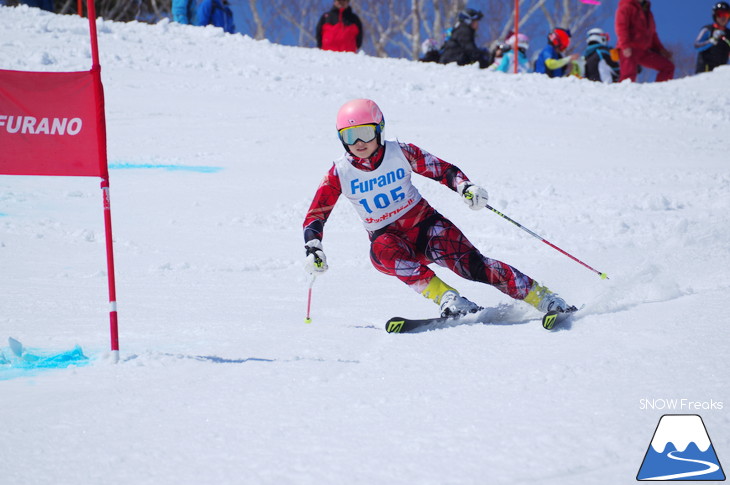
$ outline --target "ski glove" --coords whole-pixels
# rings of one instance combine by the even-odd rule
[[[328,267],[325,254],[324,254],[321,241],[317,239],[312,239],[305,244],[306,256],[304,264],[305,269],[309,274],[314,275],[322,274],[327,271]]]
[[[462,182],[457,187],[457,191],[462,197],[465,203],[473,210],[478,210],[486,207],[488,203],[488,193],[484,188],[474,185],[469,182]]]

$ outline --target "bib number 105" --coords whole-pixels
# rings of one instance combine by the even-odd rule
[[[364,198],[359,200],[359,202],[368,213],[374,212],[370,205],[371,203],[378,209],[385,209],[395,202],[405,199],[405,195],[403,192],[403,187],[399,186],[389,191],[389,193],[379,193],[374,196],[371,202]]]

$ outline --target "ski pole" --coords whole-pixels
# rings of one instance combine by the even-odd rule
[[[553,248],[597,274],[603,279],[608,279],[608,275],[593,268],[545,239],[529,229],[523,226],[509,217],[495,209],[489,205],[485,207],[528,233]]]
[[[310,311],[311,311],[312,289],[314,282],[316,278],[316,275],[312,275],[312,277],[309,285],[308,292],[307,308],[306,315],[304,322],[308,324],[311,323]]]

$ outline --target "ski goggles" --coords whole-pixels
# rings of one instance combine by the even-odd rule
[[[337,132],[341,141],[347,145],[355,145],[358,140],[367,143],[375,139],[378,133],[377,129],[377,125],[371,124],[343,128]]]

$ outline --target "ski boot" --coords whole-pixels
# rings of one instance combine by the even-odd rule
[[[475,313],[482,309],[480,306],[464,297],[460,296],[457,291],[448,291],[442,295],[440,307],[442,317],[459,316],[463,316],[471,313]]]
[[[570,311],[575,308],[567,304],[564,299],[544,286],[540,286],[537,282],[533,282],[532,288],[528,294],[524,299],[524,301],[536,308],[539,312],[546,313],[551,311],[564,312]]]
[[[445,283],[435,275],[429,282],[427,286],[422,292],[423,296],[432,300],[440,306],[442,317],[467,315],[469,313],[475,313],[483,308],[475,303],[459,295],[459,292]]]

